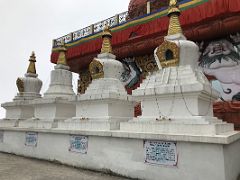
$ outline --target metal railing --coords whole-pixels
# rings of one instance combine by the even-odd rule
[[[55,48],[61,46],[63,43],[66,44],[79,40],[86,37],[91,36],[100,32],[103,31],[104,27],[107,25],[111,28],[121,25],[129,21],[133,20],[134,19],[128,20],[128,11],[126,11],[99,22],[91,25],[82,29],[76,31],[68,34],[64,36],[53,40],[53,48]],[[154,10],[154,6],[152,7],[151,3],[157,2],[160,0],[147,0],[146,9],[147,7],[147,15],[150,15],[157,12],[162,10],[166,8],[166,6]],[[180,3],[178,4],[181,4],[183,0],[179,0]],[[137,17],[138,18],[142,17],[141,16]]]
[[[76,31],[68,34],[62,37],[53,40],[53,48],[55,48],[65,43],[65,44],[73,42],[85,37],[93,35],[102,31],[107,24],[110,28],[123,24],[128,21],[127,19],[128,15],[128,11],[121,13],[107,19],[91,25],[82,29]]]

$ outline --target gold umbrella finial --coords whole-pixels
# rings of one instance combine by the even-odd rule
[[[181,34],[182,34],[182,29],[180,24],[179,17],[181,13],[179,9],[177,4],[177,0],[170,0],[169,5],[168,15],[170,19],[168,31],[168,35]]]
[[[59,52],[59,56],[57,62],[58,63],[56,64],[67,65],[66,53],[67,51],[64,41],[57,50]]]
[[[112,50],[111,40],[112,36],[110,28],[108,25],[106,25],[103,31],[102,36],[103,41],[102,43],[101,54],[104,53],[110,53],[114,52]]]
[[[169,5],[171,7],[178,5],[177,4],[177,0],[170,0]]]
[[[35,52],[33,51],[30,57],[29,62],[30,62],[27,70],[27,73],[36,74],[36,69],[35,65],[36,59]]]

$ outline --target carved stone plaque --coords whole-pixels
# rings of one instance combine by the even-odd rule
[[[74,152],[83,154],[87,154],[88,148],[88,138],[87,136],[83,136],[71,135],[70,138],[70,145],[69,150],[70,152]]]
[[[177,164],[177,143],[175,142],[159,141],[155,141],[148,140],[144,141],[145,160],[145,163],[155,164],[157,165],[176,166]]]
[[[34,132],[26,132],[25,139],[25,145],[27,146],[31,146],[36,147],[37,146],[38,138],[38,133]]]

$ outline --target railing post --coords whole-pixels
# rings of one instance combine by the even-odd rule
[[[66,38],[62,38],[61,41],[61,45],[65,45],[66,44],[65,39]]]
[[[115,17],[117,24],[115,25],[119,25],[119,14],[116,14]]]
[[[73,40],[73,33],[71,31],[70,36],[70,42],[74,41]]]
[[[114,25],[114,26],[116,26],[126,22],[127,21],[126,16],[127,18],[127,12],[122,12],[124,13],[117,14],[114,16],[113,16],[110,18],[91,25],[85,28],[90,28],[90,30],[87,29],[87,36],[89,35],[93,35],[95,32],[99,32],[101,31],[99,25],[102,25],[99,23],[103,23],[102,24],[108,20],[112,20],[114,19],[116,21]],[[56,39],[54,39],[52,43],[53,43],[53,47],[55,47],[59,46],[59,44],[67,43],[75,41],[76,39],[80,39],[86,36],[86,35],[81,36],[80,34],[79,36],[79,32],[81,35],[81,31],[85,30],[84,29],[83,27],[83,29],[70,33],[60,38]],[[95,30],[95,25],[96,27],[96,31]],[[113,26],[112,22],[109,24],[112,24]],[[83,34],[85,34],[84,31]]]
[[[94,24],[90,25],[90,30],[91,34],[94,34]]]
[[[150,14],[151,12],[151,5],[150,0],[148,0],[147,3],[147,14]]]
[[[57,40],[53,39],[52,43],[52,47],[53,49],[56,45],[56,41]]]

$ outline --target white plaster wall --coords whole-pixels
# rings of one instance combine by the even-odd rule
[[[119,103],[113,102],[112,101],[109,105],[109,115],[112,116],[126,117],[130,117],[130,118],[134,117],[134,107],[132,102],[123,102],[119,101]]]
[[[35,104],[35,108],[34,115],[35,118],[44,119],[52,119],[52,120],[60,118],[61,119],[74,117],[76,112],[76,108],[75,105],[71,104],[53,103],[48,103],[44,104]]]
[[[43,104],[38,104],[40,105],[35,105],[34,113],[34,117],[37,118],[42,119],[46,118],[49,119],[53,119],[55,117],[56,111],[56,105],[52,104],[47,104],[49,105]]]
[[[170,115],[177,117],[192,117],[192,114],[198,116],[213,116],[212,103],[210,99],[211,98],[203,98],[196,95],[182,95],[178,93],[176,93],[174,97],[174,95],[169,95],[165,97],[151,97],[142,101],[142,117],[154,117],[152,116],[158,117],[163,115],[166,116],[172,116]]]
[[[81,102],[77,103],[76,110],[76,117],[83,117],[87,118],[91,116],[92,117],[107,116],[108,114],[108,105],[107,103],[103,101],[94,102],[90,102],[84,101],[86,102]]]
[[[234,165],[238,165],[239,158],[233,159],[238,155],[234,153],[239,151],[240,143],[239,140],[236,144],[224,146],[220,144],[193,143],[187,142],[178,142],[177,146],[178,158],[178,163],[177,167],[169,167],[165,166],[151,165],[144,163],[144,157],[143,140],[139,139],[117,138],[102,136],[89,136],[88,147],[88,154],[83,154],[73,153],[68,151],[69,145],[69,140],[70,136],[66,134],[38,133],[38,147],[27,147],[24,145],[25,139],[25,132],[21,132],[5,131],[4,138],[4,143],[0,143],[0,151],[13,153],[21,155],[50,160],[56,160],[67,164],[90,169],[99,170],[109,170],[128,177],[150,180],[157,180],[161,179],[168,180],[175,180],[180,178],[186,180],[236,180],[232,178],[228,179],[230,172],[234,177],[240,170],[225,167],[225,162],[229,161]]]
[[[224,149],[224,155],[225,171],[226,179],[229,180],[237,180],[237,178],[240,174],[240,154],[239,156],[240,151],[239,146],[240,148],[240,141],[239,141],[232,143],[233,144],[226,146],[225,144]]]
[[[119,100],[118,99],[112,100],[106,100],[102,99],[104,100],[95,100],[78,102],[76,108],[76,117],[80,117],[91,118],[89,117],[98,118],[111,116],[114,117],[129,117],[130,120],[134,115],[134,107],[132,102]]]
[[[75,116],[76,112],[76,106],[73,104],[57,104],[56,113],[56,117],[61,118],[70,118]]]
[[[13,106],[11,107],[4,107],[6,110],[6,119],[25,119],[33,117],[34,112],[33,107],[21,106]]]
[[[194,42],[186,40],[181,40],[179,41],[175,41],[175,43],[177,43],[180,48],[180,65],[191,65],[194,69],[198,67],[199,53],[199,48]]]

